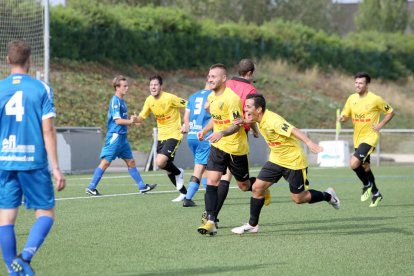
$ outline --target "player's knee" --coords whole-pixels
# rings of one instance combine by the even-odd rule
[[[199,178],[195,176],[191,176],[190,181],[190,182],[194,182],[200,184],[200,179]]]
[[[250,187],[250,182],[248,181],[244,181],[246,182],[236,182],[238,183],[238,187],[243,191],[248,191]]]
[[[128,168],[132,168],[136,167],[135,161],[133,160],[129,160],[125,163],[127,163]]]
[[[265,190],[264,187],[257,185],[253,185],[252,190],[253,195],[254,197],[258,197],[262,198],[265,194]]]
[[[305,202],[303,198],[304,197],[299,196],[301,195],[296,194],[292,194],[291,197],[292,201],[296,204],[301,204]]]
[[[350,161],[350,166],[352,170],[354,170],[358,168],[361,164],[359,160],[355,161],[350,160],[352,161]]]
[[[162,169],[166,166],[166,162],[163,160],[158,160],[157,158],[156,163],[157,167],[161,168]]]

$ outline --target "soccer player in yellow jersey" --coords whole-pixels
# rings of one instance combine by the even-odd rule
[[[355,151],[350,161],[350,165],[357,175],[363,184],[361,201],[366,201],[372,195],[370,207],[376,207],[383,198],[376,185],[374,176],[370,167],[370,155],[377,145],[379,138],[379,132],[393,117],[395,113],[392,107],[380,97],[369,91],[368,86],[371,80],[370,75],[364,72],[360,72],[355,75],[355,85],[356,93],[349,96],[338,120],[344,122],[351,118],[354,130],[353,140]],[[384,119],[380,122],[380,114],[385,113]]]
[[[185,108],[187,101],[168,92],[162,91],[163,78],[160,75],[150,76],[150,80],[149,88],[151,95],[146,98],[142,111],[138,114],[137,122],[142,123],[152,112],[156,120],[158,129],[156,165],[160,168],[166,171],[169,178],[179,192],[181,194],[172,202],[180,202],[184,200],[187,191],[184,185],[184,172],[182,168],[177,168],[173,162],[177,150],[183,136],[181,132],[181,121],[180,108]]]
[[[211,146],[210,153],[206,168],[207,172],[207,184],[205,198],[205,209],[207,213],[207,221],[198,228],[198,233],[205,234],[215,235],[217,231],[215,224],[216,218],[216,212],[218,201],[218,187],[220,183],[221,176],[226,173],[227,166],[234,176],[240,189],[247,192],[251,185],[249,178],[248,155],[248,143],[246,133],[242,125],[240,126],[233,123],[235,119],[242,117],[242,104],[239,96],[234,93],[230,88],[226,87],[227,73],[226,67],[222,64],[215,64],[210,67],[209,73],[207,78],[210,88],[213,92],[208,96],[209,110],[211,117],[210,123],[196,134],[201,141],[208,131],[213,129],[213,133],[206,137],[205,139],[211,142]]]
[[[257,123],[260,132],[264,138],[270,149],[270,154],[269,159],[262,168],[253,185],[253,193],[250,203],[250,218],[249,222],[239,227],[233,228],[232,232],[237,234],[250,233],[257,233],[259,230],[259,216],[265,200],[265,190],[269,188],[272,184],[278,182],[282,176],[288,181],[291,194],[292,201],[298,204],[326,201],[336,209],[340,208],[340,202],[335,192],[332,188],[328,188],[325,192],[309,189],[309,183],[307,177],[307,169],[308,165],[306,156],[299,141],[304,142],[312,152],[317,153],[324,150],[307,137],[303,132],[296,128],[279,115],[267,109],[265,98],[260,94],[251,94],[247,96],[244,109],[245,113],[245,123]]]

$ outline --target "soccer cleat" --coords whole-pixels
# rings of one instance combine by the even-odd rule
[[[379,192],[378,195],[374,195],[372,198],[372,201],[370,205],[368,206],[371,207],[377,207],[377,206],[382,199],[383,199],[383,197]]]
[[[196,205],[194,201],[190,199],[184,199],[183,202],[183,207],[195,207]]]
[[[217,234],[217,229],[214,222],[212,221],[207,221],[206,223],[201,225],[197,230],[200,234],[204,235],[209,234],[211,236],[213,236]]]
[[[265,190],[265,198],[264,205],[267,206],[271,203],[272,196],[271,195],[269,188]]]
[[[146,184],[145,188],[141,190],[140,189],[140,193],[146,193],[154,189],[155,187],[156,189],[157,184]]]
[[[203,211],[201,218],[201,223],[204,224],[208,221],[208,218],[207,211]],[[218,226],[219,219],[217,217],[215,220],[215,226],[218,230],[219,227]]]
[[[85,191],[86,194],[92,196],[99,196],[101,195],[97,189],[92,189],[86,188]]]
[[[259,225],[253,226],[252,226],[248,223],[245,224],[239,227],[234,228],[231,230],[233,233],[241,235],[241,234],[248,233],[258,233],[259,231]]]
[[[30,262],[27,261],[22,258],[21,255],[18,255],[13,261],[11,265],[12,268],[14,272],[19,272],[22,274],[20,275],[29,276],[35,276],[35,272],[34,271],[30,265]]]
[[[201,222],[203,225],[207,223],[208,220],[207,211],[203,211],[201,218]]]
[[[329,187],[325,192],[330,194],[331,195],[331,199],[328,203],[334,207],[335,209],[339,209],[340,207],[340,201],[336,194],[335,190],[333,188]]]
[[[371,195],[372,193],[372,186],[370,182],[369,184],[366,188],[365,185],[362,190],[361,201],[362,202],[366,201]]]
[[[176,198],[170,201],[175,202],[180,202],[184,200],[186,195],[181,193],[180,194],[177,198]]]
[[[181,172],[180,174],[175,176],[176,180],[176,188],[178,191],[182,189],[180,188],[183,188],[184,184],[184,170],[181,168],[179,168],[180,172]]]

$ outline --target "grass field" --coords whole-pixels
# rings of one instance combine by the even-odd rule
[[[98,188],[106,196],[95,198],[85,196],[84,189],[90,181],[90,175],[67,175],[68,185],[64,192],[57,194],[57,220],[48,238],[31,263],[39,275],[263,275],[414,275],[414,174],[412,166],[373,167],[376,179],[384,198],[377,208],[368,208],[369,202],[360,202],[360,184],[353,172],[344,168],[330,169],[310,168],[309,176],[313,189],[324,190],[330,186],[335,188],[342,203],[340,210],[336,210],[326,203],[298,205],[291,203],[287,183],[283,180],[271,187],[273,199],[271,205],[263,207],[260,222],[261,231],[257,234],[233,235],[230,228],[241,225],[249,219],[249,193],[243,193],[233,185],[221,213],[218,234],[214,237],[200,235],[196,230],[200,223],[200,216],[204,207],[203,197],[204,191],[199,191],[195,198],[198,207],[185,209],[178,203],[171,202],[177,195],[163,172],[142,173],[148,183],[159,183],[157,189],[146,195],[139,195],[135,185],[127,173],[105,174]],[[33,221],[33,212],[22,209],[16,227],[19,251],[23,246]],[[6,275],[4,264],[0,269],[0,275]],[[259,169],[252,169],[251,174],[256,176]],[[186,171],[186,180],[192,172]]]

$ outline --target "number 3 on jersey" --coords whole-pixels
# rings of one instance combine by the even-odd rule
[[[9,100],[5,106],[5,109],[6,115],[15,116],[16,116],[16,121],[20,122],[23,118],[24,112],[24,108],[22,104],[23,100],[23,91],[16,91],[16,92]]]

